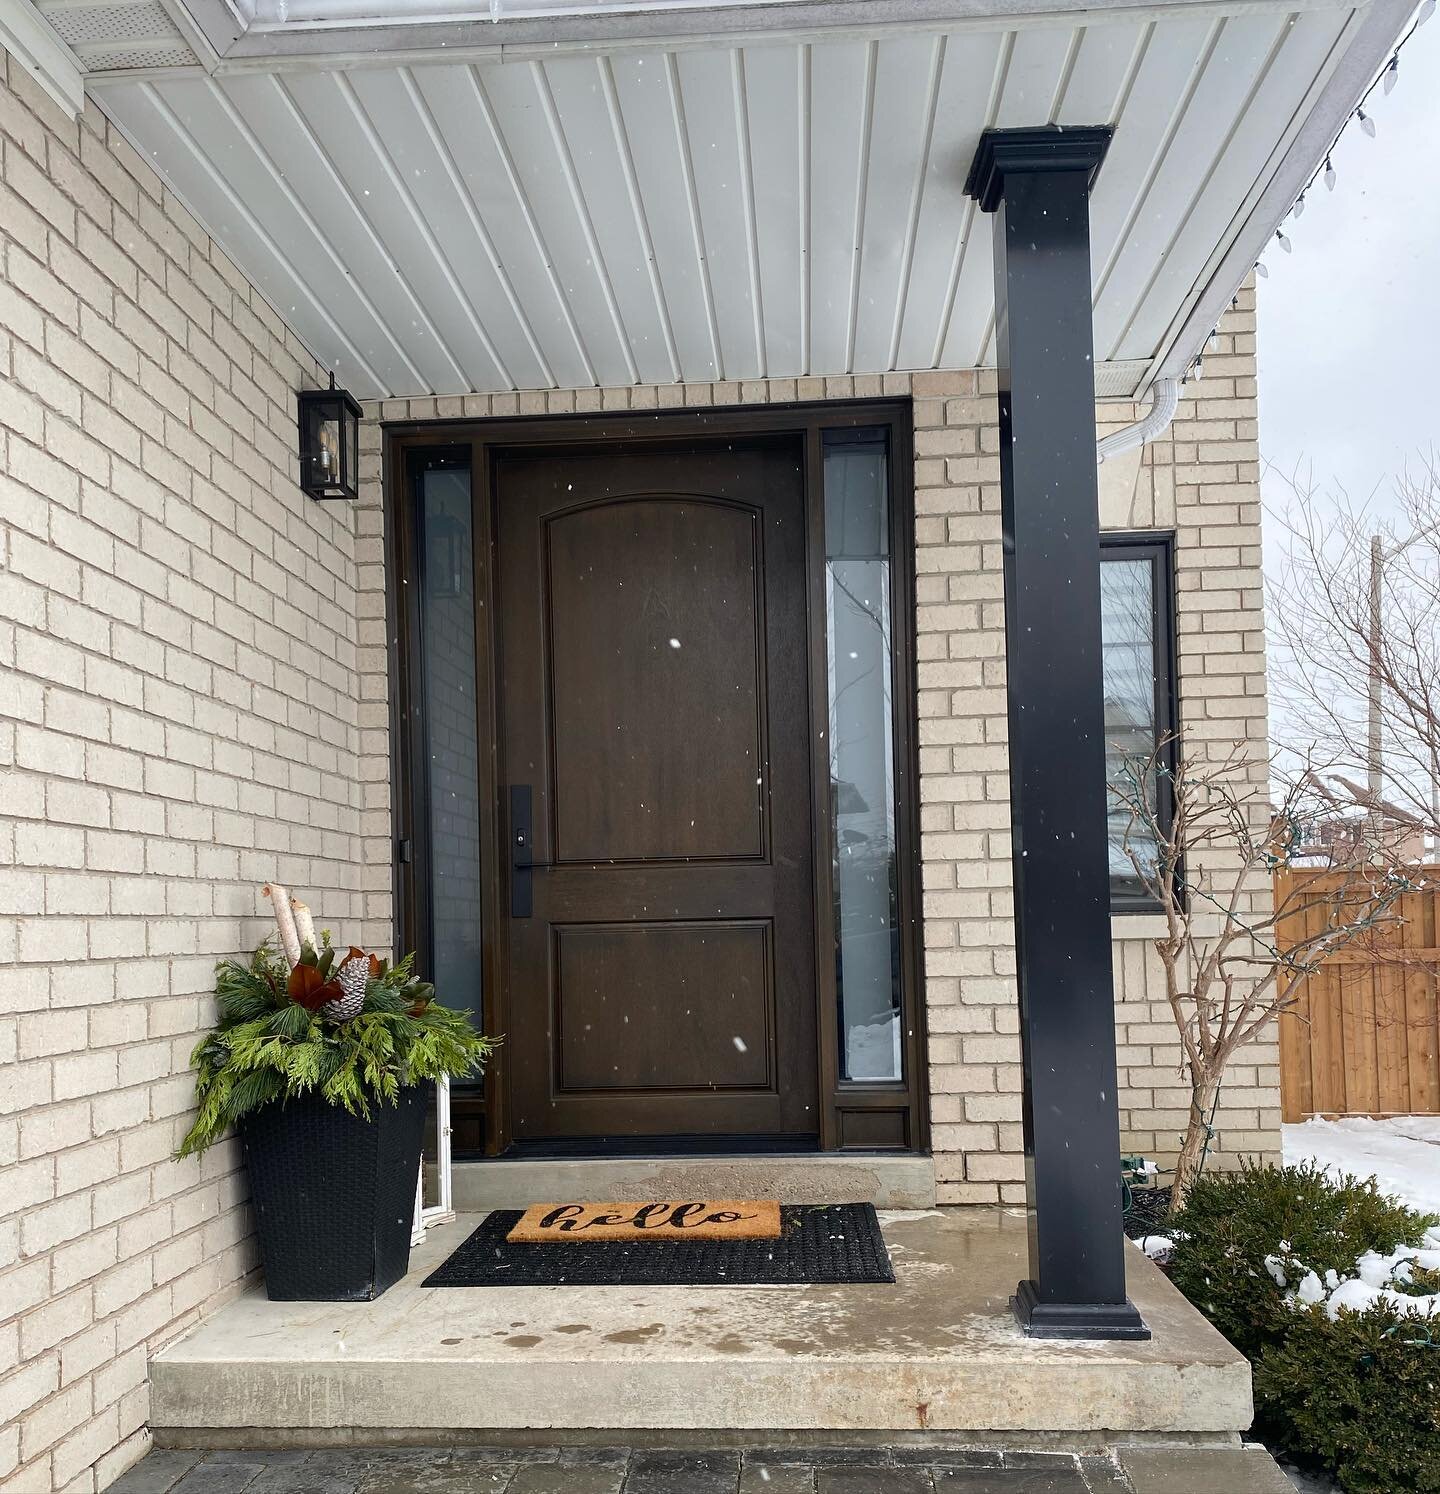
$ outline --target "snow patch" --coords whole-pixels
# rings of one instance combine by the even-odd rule
[[[1284,1162],[1291,1165],[1309,1161],[1336,1175],[1348,1173],[1363,1179],[1374,1175],[1381,1191],[1394,1196],[1421,1212],[1440,1216],[1440,1117],[1406,1116],[1376,1120],[1354,1116],[1336,1120],[1315,1119],[1283,1127]]]

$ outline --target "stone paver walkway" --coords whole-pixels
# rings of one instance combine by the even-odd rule
[[[1288,1487],[1272,1461],[1262,1451],[1165,1449],[1119,1450],[1118,1456],[968,1449],[949,1451],[931,1448],[664,1451],[617,1448],[406,1448],[271,1452],[152,1452],[111,1487],[111,1494],[1222,1494],[1266,1494]]]

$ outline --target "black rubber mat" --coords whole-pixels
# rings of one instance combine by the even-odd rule
[[[780,1239],[748,1240],[661,1238],[633,1241],[554,1243],[509,1243],[505,1237],[521,1216],[521,1211],[493,1211],[473,1234],[422,1284],[428,1287],[465,1287],[559,1285],[665,1285],[688,1286],[786,1284],[894,1283],[894,1275],[874,1207],[866,1203],[782,1207],[782,1233]]]

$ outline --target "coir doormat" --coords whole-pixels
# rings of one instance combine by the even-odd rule
[[[529,1243],[506,1238],[522,1217],[521,1211],[494,1211],[422,1285],[429,1287],[648,1285],[703,1286],[726,1285],[893,1283],[895,1278],[873,1205],[865,1204],[780,1206],[781,1230],[777,1239],[690,1238]]]
[[[707,1239],[776,1239],[781,1233],[780,1205],[774,1201],[750,1200],[694,1200],[684,1201],[541,1204],[528,1207],[507,1237],[509,1242],[574,1243],[589,1240],[660,1240],[675,1237]]]

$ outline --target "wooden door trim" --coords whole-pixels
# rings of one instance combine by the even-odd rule
[[[896,1117],[904,1144],[883,1148],[922,1153],[929,1145],[921,900],[917,698],[915,672],[914,482],[911,401],[890,399],[661,411],[384,423],[382,461],[386,572],[393,871],[397,949],[415,948],[431,904],[425,822],[421,814],[418,586],[401,586],[402,578],[419,577],[411,459],[468,448],[477,523],[472,534],[476,612],[477,723],[484,780],[481,785],[482,959],[483,1020],[488,1031],[504,1034],[509,1026],[503,831],[499,807],[500,703],[497,694],[493,608],[495,463],[501,456],[580,453],[603,445],[608,455],[621,455],[627,446],[652,450],[734,437],[802,439],[808,548],[806,569],[812,759],[811,837],[814,873],[817,1059],[820,1096],[820,1145],[823,1150],[867,1150],[865,1118]],[[897,873],[904,1018],[901,1083],[840,1080],[829,815],[824,573],[823,429],[885,427],[889,437],[895,764],[897,804]],[[485,1154],[498,1156],[511,1146],[508,1084],[502,1050],[484,1085]]]

